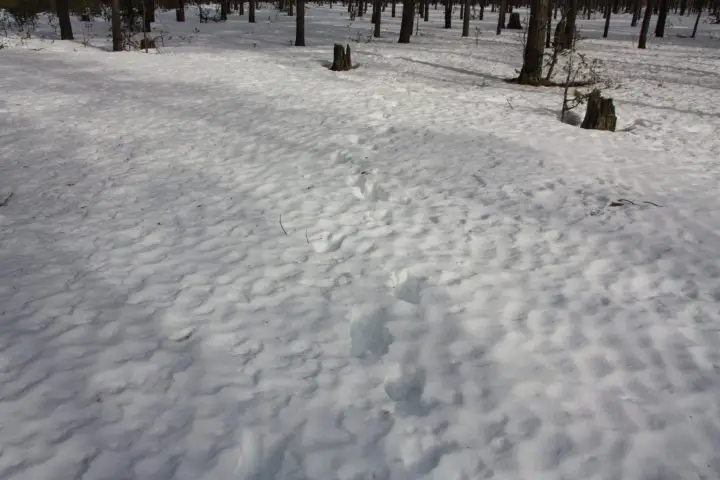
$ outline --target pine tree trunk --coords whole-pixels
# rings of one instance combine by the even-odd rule
[[[429,0],[425,0],[424,3],[424,11],[423,20],[424,22],[428,22],[429,20],[430,2]]]
[[[297,0],[296,25],[296,33],[295,46],[305,46],[305,0]]]
[[[451,27],[452,11],[452,0],[445,0],[445,7],[444,24],[444,28],[446,29],[450,29]]]
[[[659,13],[656,25],[655,34],[656,37],[660,38],[664,37],[665,28],[668,11],[669,6],[667,0],[660,0]]]
[[[243,16],[245,12],[244,11],[244,1],[241,0],[238,5],[238,14],[241,16]]]
[[[470,23],[470,16],[469,12],[470,4],[470,0],[464,0],[464,4],[465,14],[463,18],[462,37],[469,37]]]
[[[255,15],[255,0],[249,0],[248,13],[248,19],[249,23],[254,23],[256,22]]]
[[[606,15],[604,29],[603,34],[603,38],[607,38],[608,36],[610,24],[612,10],[610,4],[611,0],[607,0]]]
[[[548,11],[546,31],[546,37],[545,44],[546,48],[551,48],[551,38],[553,14],[553,5],[552,0],[549,0]]]
[[[566,6],[565,29],[561,42],[562,48],[568,49],[572,48],[576,32],[576,23],[578,4],[578,0],[566,0]]]
[[[542,72],[547,22],[549,0],[531,0],[530,7],[530,13],[523,64],[518,81],[520,84],[537,85],[542,81]]]
[[[633,14],[631,22],[631,26],[633,27],[637,26],[637,22],[640,16],[641,2],[641,0],[634,0],[633,5]]]
[[[405,0],[403,4],[403,8],[402,15],[400,32],[399,39],[398,43],[409,43],[413,28],[414,16],[414,0]]]
[[[120,14],[119,0],[111,0],[111,7],[112,15],[111,19],[112,31],[113,51],[117,52],[123,50],[123,45]]]
[[[702,5],[701,3],[698,7],[698,13],[696,19],[691,37],[691,38],[695,38],[696,36],[697,31],[700,19],[703,11]]]
[[[62,40],[74,40],[70,18],[69,7],[69,0],[56,0],[56,6],[60,29],[61,37]]]
[[[229,0],[221,0],[220,3],[220,17],[221,21],[227,21],[228,17],[229,4]]]
[[[496,31],[496,35],[500,35],[503,28],[505,28],[505,13],[507,9],[507,0],[501,0],[500,8],[498,14],[498,22]]]
[[[684,16],[686,11],[687,5],[687,1],[685,0],[681,0],[680,3],[680,9],[679,14],[680,16]]]
[[[373,34],[375,38],[379,38],[381,35],[381,18],[382,0],[374,0],[373,12],[374,16],[374,30]]]
[[[394,18],[396,17],[396,0],[392,0],[391,5],[391,17]]]
[[[651,19],[652,13],[654,7],[653,0],[647,0],[647,5],[646,5],[642,23],[638,46],[639,49],[646,49],[647,36]]]
[[[177,22],[184,22],[186,21],[185,12],[185,0],[176,0],[178,1],[176,11],[176,18]]]

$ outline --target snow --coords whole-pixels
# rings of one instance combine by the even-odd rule
[[[174,12],[159,13],[159,26],[169,31],[160,53],[107,53],[106,25],[97,21],[88,45],[39,38],[7,40],[0,64],[0,320],[0,478],[15,479],[502,479],[711,479],[720,477],[720,256],[720,162],[720,107],[712,100],[720,85],[719,27],[701,23],[697,40],[675,36],[692,30],[692,19],[673,16],[669,38],[650,38],[647,51],[634,49],[637,33],[626,15],[613,16],[610,39],[600,39],[603,19],[581,20],[583,51],[604,61],[619,115],[618,133],[583,130],[557,121],[561,95],[557,89],[535,89],[504,83],[519,67],[521,46],[515,33],[494,36],[495,14],[472,23],[470,39],[442,28],[442,11],[434,11],[409,45],[396,45],[399,18],[383,17],[384,38],[367,43],[370,15],[351,23],[340,6],[308,8],[307,48],[290,48],[294,20],[263,7],[254,26],[235,14],[225,24],[173,23]],[[337,74],[326,69],[334,42],[351,42],[357,70]]]

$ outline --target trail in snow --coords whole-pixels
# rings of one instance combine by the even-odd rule
[[[417,44],[356,46],[362,67],[348,74],[332,74],[320,65],[331,45],[286,51],[263,40],[292,25],[286,20],[248,28],[260,47],[234,52],[209,43],[175,47],[168,55],[112,54],[39,42],[46,51],[4,50],[2,68],[0,189],[14,195],[0,210],[0,371],[0,478],[193,479],[708,478],[720,476],[718,391],[720,275],[717,202],[718,111],[710,104],[682,110],[679,102],[696,101],[714,87],[708,79],[686,90],[676,68],[653,49],[621,71],[623,43],[595,41],[587,48],[614,61],[615,74],[632,80],[615,94],[623,130],[614,134],[581,130],[555,121],[556,92],[510,86],[500,79],[511,74],[512,39],[483,39],[483,51],[444,32],[434,18]],[[689,68],[717,73],[712,51],[668,43],[661,47],[671,61],[683,58]],[[315,8],[312,19],[333,35],[345,35],[340,9]],[[655,81],[642,78],[642,63],[654,66]],[[218,28],[229,43],[234,21]],[[639,204],[610,207],[620,197]]]

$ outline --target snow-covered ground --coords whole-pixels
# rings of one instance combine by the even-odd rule
[[[635,49],[637,33],[625,15],[614,16],[610,40],[600,40],[603,19],[581,20],[583,52],[604,60],[619,118],[618,133],[588,131],[558,122],[560,90],[525,88],[503,82],[521,66],[518,34],[494,35],[495,14],[471,25],[471,38],[461,39],[457,15],[452,31],[442,29],[442,10],[434,11],[410,45],[396,45],[399,18],[383,17],[384,38],[367,43],[370,15],[353,22],[337,7],[308,7],[308,48],[291,48],[294,19],[261,8],[255,26],[234,14],[226,24],[174,23],[174,12],[159,13],[159,28],[168,29],[161,54],[107,53],[107,25],[97,22],[85,48],[79,22],[74,43],[35,39],[0,50],[0,254],[0,478],[38,480],[358,479],[709,480],[720,478],[720,114],[720,29],[702,23],[697,40],[676,37],[692,29],[692,19],[673,17],[668,39],[651,39],[648,51]],[[345,74],[328,71],[333,41],[352,41],[357,69]]]

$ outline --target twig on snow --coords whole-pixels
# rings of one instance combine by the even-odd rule
[[[11,191],[9,192],[4,194],[0,191],[0,207],[2,207],[7,206],[7,205],[9,201],[12,197],[13,196],[13,192]]]
[[[309,246],[310,244],[309,238],[308,236],[308,232],[306,228],[305,234],[307,243],[308,243]]]
[[[282,223],[282,214],[281,216],[280,214],[279,219],[280,226],[282,230],[286,237],[288,234],[284,227]]]
[[[506,101],[511,110],[514,110],[514,108],[509,98],[506,98]]]

